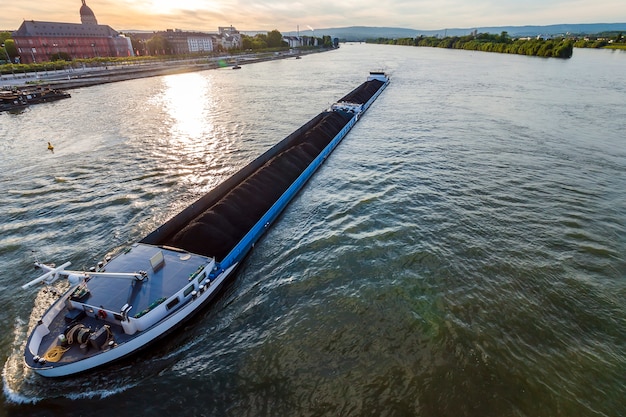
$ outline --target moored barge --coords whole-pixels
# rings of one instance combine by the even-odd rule
[[[258,240],[389,83],[388,75],[373,71],[365,82],[229,178],[224,182],[138,242],[88,272],[68,270],[69,262],[57,267],[36,263],[45,273],[22,287],[27,288],[38,283],[52,284],[60,277],[66,277],[71,286],[43,315],[31,333],[25,349],[25,362],[27,367],[46,377],[61,377],[89,371],[135,353],[183,323],[218,294],[220,289]]]
[[[2,90],[0,92],[0,111],[10,111],[22,109],[32,104],[37,104],[60,100],[71,97],[70,93],[63,90],[39,86],[39,87],[19,89],[15,88]]]

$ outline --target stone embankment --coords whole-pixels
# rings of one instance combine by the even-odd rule
[[[39,84],[49,86],[56,89],[70,89],[141,78],[174,74],[200,71],[225,67],[231,67],[237,64],[242,66],[253,63],[282,59],[295,59],[296,55],[283,53],[281,54],[253,54],[237,57],[227,57],[207,59],[181,60],[150,63],[127,64],[73,69],[57,71],[41,72],[34,74],[26,74],[6,75],[0,78],[0,86],[10,86],[20,88]],[[312,51],[303,51],[301,55],[318,52],[322,52],[327,50],[316,50]]]

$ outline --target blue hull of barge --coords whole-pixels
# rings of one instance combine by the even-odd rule
[[[241,261],[248,253],[269,227],[279,216],[289,203],[302,188],[358,121],[360,117],[371,105],[388,85],[388,80],[380,88],[362,107],[362,111],[354,115],[345,126],[332,140],[287,190],[224,259],[219,264],[219,270],[214,272],[215,276],[220,272]]]

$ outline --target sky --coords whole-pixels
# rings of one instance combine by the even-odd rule
[[[176,29],[215,32],[218,26],[233,26],[241,31],[270,31],[276,29],[282,32],[295,31],[298,27],[302,30],[355,26],[399,27],[420,30],[433,30],[451,28],[467,28],[497,26],[511,26],[590,23],[626,23],[626,3],[622,0],[442,0],[199,0],[87,0],[87,4],[94,12],[99,24],[109,25],[117,31],[132,30],[155,30]],[[0,15],[0,30],[16,30],[26,20],[80,23],[81,0],[60,0],[52,1],[30,0],[5,0]]]

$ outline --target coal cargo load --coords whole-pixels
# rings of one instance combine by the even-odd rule
[[[371,80],[362,84],[351,92],[339,100],[339,102],[355,103],[362,104],[366,103],[381,87],[384,83],[379,80]]]
[[[317,124],[303,132],[292,142],[292,146],[272,158],[213,205],[196,217],[183,229],[159,244],[180,248],[193,253],[215,257],[218,261],[222,260],[260,219],[350,120],[351,116],[341,112],[324,112]],[[367,94],[361,91],[357,94]]]
[[[145,237],[140,243],[179,249],[198,254],[215,258],[218,264],[230,265],[242,252],[235,253],[234,249],[243,244],[248,233],[260,224],[261,219],[268,215],[279,199],[340,133],[347,126],[356,123],[355,112],[359,113],[363,110],[362,106],[369,102],[388,82],[386,75],[375,73],[382,78],[371,78],[338,101],[359,107],[333,106],[331,110],[320,113],[273,147]],[[245,244],[253,244],[257,235]]]

